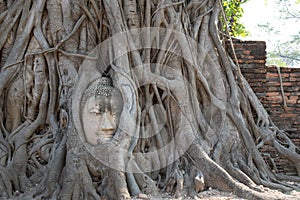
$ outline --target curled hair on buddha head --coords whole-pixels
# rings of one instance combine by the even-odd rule
[[[111,78],[109,74],[109,72],[111,68],[111,66],[108,66],[102,74],[102,75],[98,80],[97,85],[95,89],[95,97],[103,96],[107,96],[107,97],[112,95],[112,92],[114,88],[112,79]]]

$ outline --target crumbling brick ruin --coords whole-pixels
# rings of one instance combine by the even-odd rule
[[[279,68],[275,66],[266,66],[266,43],[263,41],[248,41],[234,40],[234,47],[242,73],[247,80],[254,91],[270,115],[271,118],[276,125],[281,129],[289,133],[289,137],[300,147],[300,68]],[[280,157],[273,151],[271,147],[265,146],[260,151],[267,153],[274,159],[276,166],[278,172],[286,172],[287,174],[296,175],[295,169],[285,160]],[[227,47],[228,51],[232,57],[232,50],[228,44]]]

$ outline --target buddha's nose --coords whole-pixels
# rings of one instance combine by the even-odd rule
[[[104,112],[102,116],[102,122],[100,127],[102,131],[113,131],[115,128],[115,123],[113,121],[112,117],[109,113],[105,112]]]

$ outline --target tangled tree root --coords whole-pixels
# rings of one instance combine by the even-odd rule
[[[245,199],[283,199],[294,198],[283,193],[299,189],[299,176],[295,177],[273,173],[258,149],[266,144],[272,146],[293,165],[300,176],[300,161],[299,148],[281,131],[273,124],[267,113],[234,63],[227,54],[219,37],[219,16],[222,6],[218,0],[171,0],[100,0],[60,0],[28,0],[11,1],[0,1],[0,98],[0,197],[6,199],[128,199],[133,197],[158,196],[162,193],[168,193],[174,197],[195,196],[210,187],[233,193]],[[113,81],[104,87],[119,91],[121,101],[99,97],[98,93],[104,86],[97,82],[104,76]],[[105,122],[104,111],[109,113],[116,126],[104,137],[92,128]],[[120,103],[122,108],[117,112],[113,111]],[[93,135],[93,145],[87,138]],[[92,115],[89,103],[93,104]],[[101,105],[110,105],[101,110]],[[87,121],[88,127],[82,124]]]

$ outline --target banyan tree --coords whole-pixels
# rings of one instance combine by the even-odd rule
[[[209,187],[230,192],[247,199],[280,199],[289,198],[286,192],[299,189],[300,161],[299,149],[289,138],[286,133],[276,127],[240,72],[239,67],[228,55],[224,47],[225,40],[218,29],[222,8],[220,0],[109,0],[0,0],[0,7],[0,153],[0,196],[4,199],[126,199],[142,194],[158,196],[162,193],[169,193],[176,197],[193,196]],[[279,154],[293,164],[298,176],[276,174],[271,163],[259,150],[265,144],[273,146]]]

